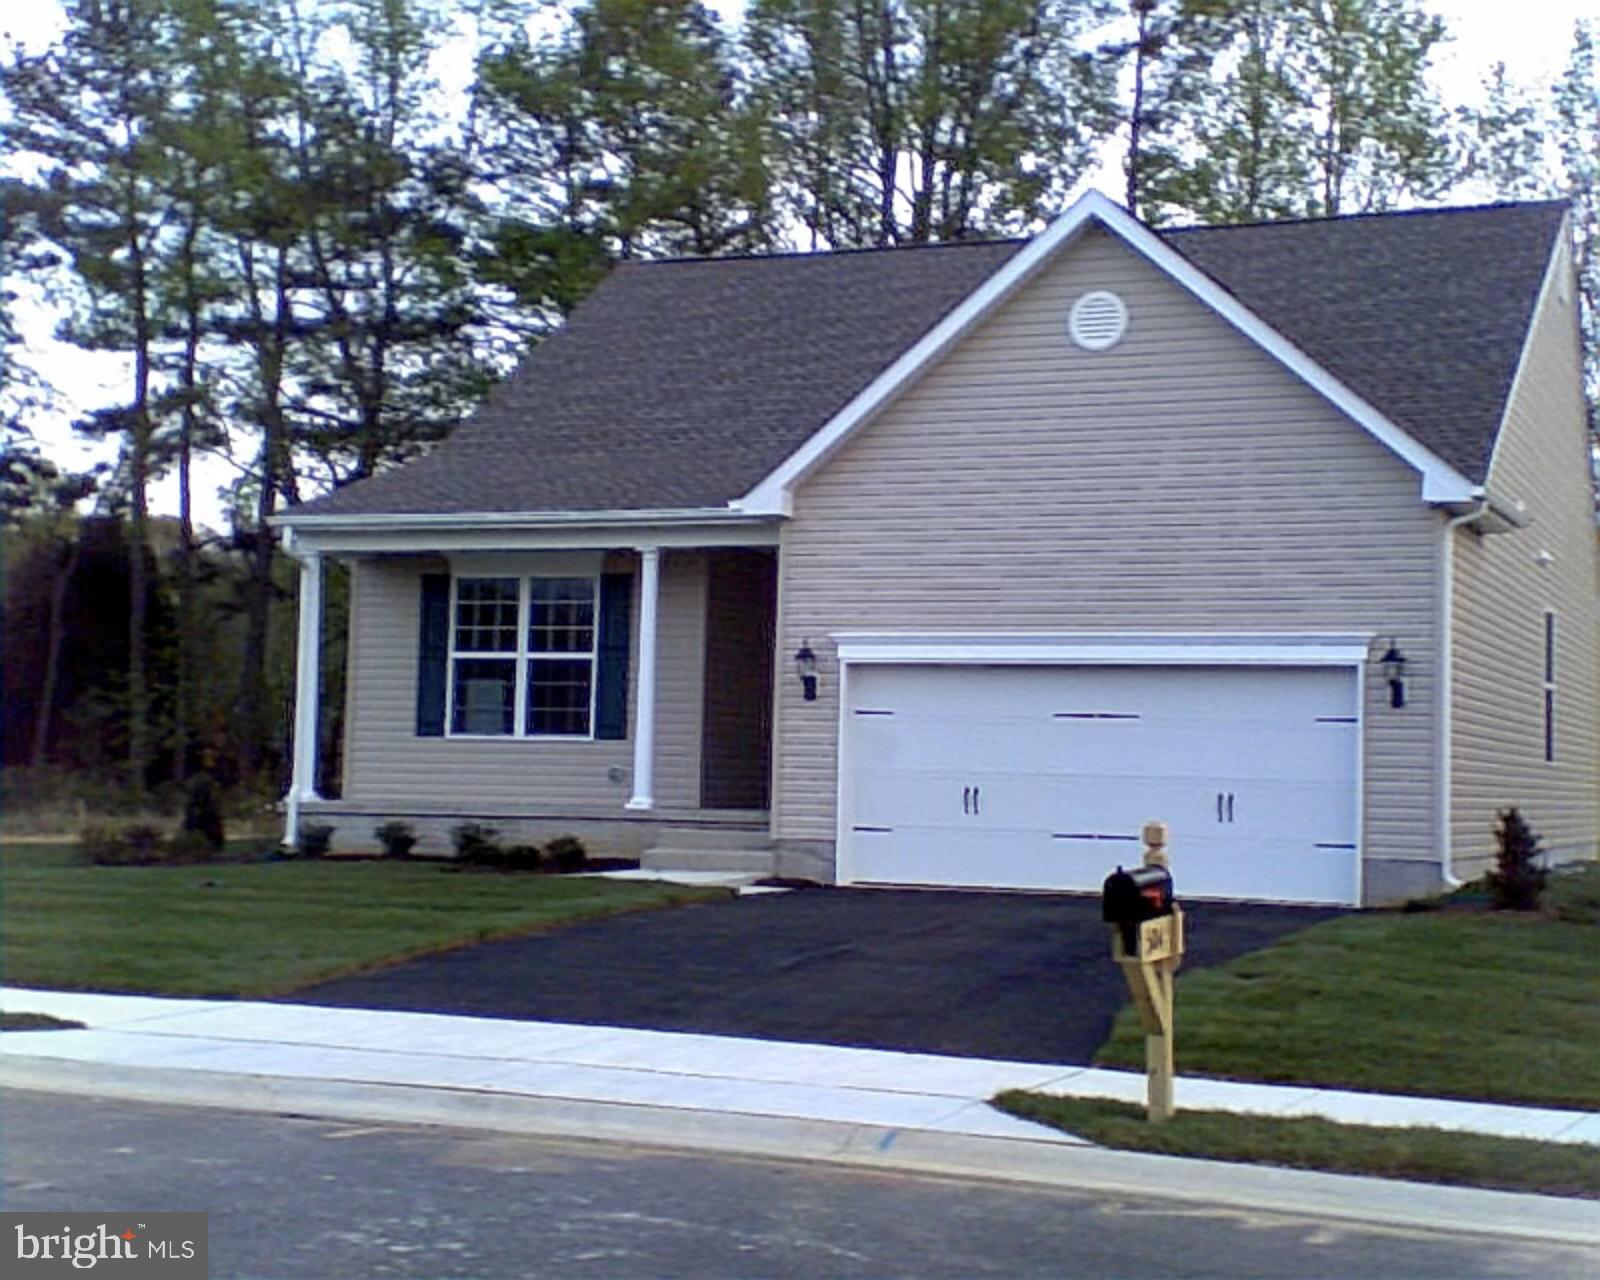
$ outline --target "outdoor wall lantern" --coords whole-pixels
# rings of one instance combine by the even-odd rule
[[[804,640],[794,657],[796,670],[802,685],[804,701],[815,701],[817,696],[817,657],[809,645],[809,640]]]
[[[1381,666],[1389,685],[1391,708],[1403,708],[1405,704],[1404,672],[1407,661],[1397,648],[1395,640],[1391,636],[1389,646],[1380,659]]]

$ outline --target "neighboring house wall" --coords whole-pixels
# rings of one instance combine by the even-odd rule
[[[1456,548],[1455,695],[1453,841],[1458,873],[1469,877],[1483,871],[1496,848],[1493,832],[1497,809],[1516,805],[1556,857],[1594,856],[1596,844],[1597,699],[1600,668],[1596,538],[1574,297],[1565,250],[1559,272],[1568,287],[1550,287],[1532,331],[1527,356],[1489,477],[1494,492],[1525,502],[1532,522],[1523,530],[1486,537],[1458,532]],[[1555,761],[1544,759],[1545,610],[1556,612]],[[1536,559],[1543,550],[1554,558],[1542,568]]]
[[[439,815],[491,818],[525,815],[578,818],[638,819],[623,810],[631,790],[639,621],[636,558],[613,556],[607,567],[633,570],[635,577],[627,741],[486,741],[417,736],[416,724],[420,575],[447,571],[445,560],[421,557],[363,559],[356,563],[352,586],[352,679],[346,723],[344,796],[337,808],[362,814]],[[656,781],[658,811],[694,809],[699,802],[706,598],[705,557],[695,550],[663,553],[659,643]],[[534,570],[531,557],[511,572]]]
[[[1092,232],[1065,251],[798,490],[793,519],[784,530],[777,651],[781,671],[805,638],[822,659],[820,699],[803,703],[796,680],[781,673],[774,826],[782,850],[829,859],[835,834],[838,669],[830,633],[855,629],[930,631],[1371,631],[1381,647],[1392,634],[1409,658],[1407,707],[1391,710],[1381,678],[1367,680],[1364,837],[1369,877],[1386,870],[1389,885],[1437,884],[1432,757],[1438,514],[1421,504],[1417,474],[1205,307],[1103,232]],[[1116,348],[1095,355],[1070,345],[1064,322],[1073,299],[1096,287],[1115,289],[1130,307],[1128,334]]]

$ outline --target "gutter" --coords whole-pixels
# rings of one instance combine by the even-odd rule
[[[639,526],[770,523],[773,516],[723,507],[708,508],[555,512],[490,512],[346,515],[284,512],[269,518],[269,524],[287,529],[324,529],[357,532],[396,532],[444,527],[449,528],[527,530],[597,526]]]

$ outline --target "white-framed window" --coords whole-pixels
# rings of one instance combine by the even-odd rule
[[[1556,613],[1547,610],[1544,614],[1544,658],[1542,692],[1543,704],[1544,758],[1546,762],[1554,762],[1556,757],[1555,724],[1556,698]]]
[[[592,738],[596,679],[598,579],[591,576],[456,576],[452,581],[448,706],[450,736],[536,738]]]

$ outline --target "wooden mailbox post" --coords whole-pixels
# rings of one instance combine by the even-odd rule
[[[1124,945],[1121,928],[1112,927],[1112,953],[1123,972],[1146,1035],[1148,1119],[1154,1123],[1163,1122],[1174,1114],[1174,1027],[1173,980],[1185,950],[1183,913],[1174,903],[1170,914],[1142,921],[1138,927],[1137,954],[1130,955]],[[1143,864],[1171,871],[1167,850],[1168,828],[1164,822],[1146,822],[1142,834],[1146,845]]]

